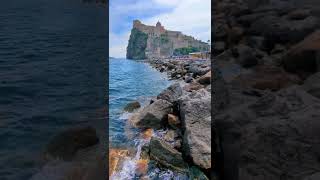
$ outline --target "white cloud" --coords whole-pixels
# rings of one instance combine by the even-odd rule
[[[161,14],[157,16],[148,18],[141,21],[147,24],[155,24],[159,20],[166,29],[173,30],[181,31],[187,35],[191,35],[194,37],[203,41],[211,40],[211,0],[184,0],[182,3],[182,1],[176,6],[172,12]]]

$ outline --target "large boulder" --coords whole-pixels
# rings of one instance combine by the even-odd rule
[[[205,90],[202,89],[197,92],[194,92],[181,99],[179,104],[180,110],[180,115],[184,132],[183,137],[183,150],[187,157],[191,159],[193,163],[205,169],[211,169],[211,107],[211,94]]]
[[[71,160],[78,150],[97,144],[99,142],[99,138],[97,136],[96,130],[92,127],[89,126],[85,127],[81,127],[71,128],[64,131],[55,136],[49,143],[46,148],[46,153],[45,151],[46,158],[62,159],[67,160]]]
[[[203,67],[198,64],[191,64],[188,70],[188,72],[193,74],[194,77],[199,76],[201,76],[207,73],[211,69],[210,66],[204,67]]]
[[[141,128],[160,128],[164,122],[167,118],[167,115],[172,112],[172,103],[169,102],[165,100],[159,99],[152,103],[153,104],[148,105],[140,111],[133,115],[130,119],[134,126]]]
[[[157,99],[160,99],[165,100],[171,103],[173,103],[178,100],[178,99],[182,94],[183,93],[182,88],[180,84],[181,83],[175,83],[173,84],[163,91],[157,96]]]
[[[185,172],[188,166],[182,157],[182,154],[171,146],[171,145],[158,138],[154,137],[152,137],[150,141],[150,158],[155,160],[160,164],[166,167],[171,168],[175,170],[181,171]]]
[[[315,74],[310,76],[308,79],[306,79],[303,85],[303,88],[309,93],[318,98],[320,98],[320,72],[319,72]]]
[[[271,179],[286,179],[299,180],[313,173],[317,172],[320,165],[319,159],[320,155],[320,132],[320,113],[319,109],[320,105],[320,101],[306,92],[300,87],[293,86],[286,89],[282,89],[276,93],[268,93],[259,98],[255,101],[247,102],[221,112],[215,117],[217,129],[219,129],[220,141],[223,153],[224,175],[225,179],[237,179],[241,180],[252,179],[258,180]]]
[[[300,73],[301,72],[315,72],[320,70],[320,30],[319,30],[309,35],[302,41],[291,48],[286,54],[283,58],[283,65],[284,67],[287,71]]]

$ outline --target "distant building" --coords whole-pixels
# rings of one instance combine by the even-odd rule
[[[204,51],[202,52],[197,52],[189,53],[189,57],[193,59],[210,59],[211,55],[211,52],[209,51]]]

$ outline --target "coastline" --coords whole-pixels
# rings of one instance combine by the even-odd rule
[[[141,137],[145,140],[142,145],[137,147],[137,154],[135,155],[136,167],[136,172],[140,178],[145,178],[147,172],[148,166],[156,166],[163,170],[167,169],[171,173],[176,173],[180,176],[186,178],[187,177],[209,179],[211,168],[211,91],[210,85],[211,83],[211,64],[210,60],[202,61],[185,61],[169,59],[150,59],[141,61],[147,64],[159,71],[167,74],[169,80],[174,80],[175,82],[158,94],[156,98],[152,98],[149,104],[143,107],[133,108],[132,116],[128,119],[131,125],[141,130]],[[109,171],[109,176],[115,172],[121,170],[124,160],[128,155],[128,151],[123,149],[112,149],[109,153],[109,165],[113,167]],[[202,117],[197,116],[199,112],[203,113]],[[137,102],[127,104],[129,107]],[[194,126],[195,122],[199,126]]]

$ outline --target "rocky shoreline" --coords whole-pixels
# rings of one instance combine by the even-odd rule
[[[213,11],[215,34],[213,68],[213,117],[218,141],[216,150],[217,158],[222,161],[216,165],[220,168],[220,178],[229,180],[268,179],[312,180],[320,178],[320,150],[319,121],[320,113],[319,109],[320,105],[320,71],[320,50],[319,11],[319,1],[306,1],[304,5],[296,1],[273,1],[221,0],[215,2]]]
[[[211,168],[211,101],[211,73],[210,60],[200,62],[163,59],[154,59],[145,61],[153,67],[162,72],[166,72],[171,79],[176,81],[156,97],[151,100],[149,104],[139,109],[136,101],[129,104],[124,108],[133,111],[135,108],[133,115],[129,118],[129,122],[135,127],[141,129],[142,132],[151,130],[155,133],[149,134],[149,142],[142,147],[141,160],[150,161],[154,161],[159,168],[166,168],[179,173],[184,173],[192,178],[209,179]],[[158,132],[164,132],[160,135],[156,135]],[[142,173],[140,178],[145,178]]]

